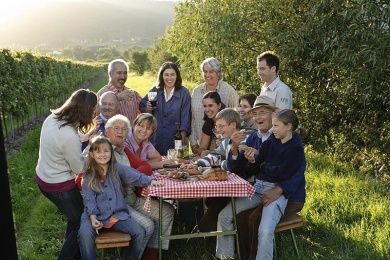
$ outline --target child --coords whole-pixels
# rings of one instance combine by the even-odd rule
[[[89,152],[89,157],[88,166],[82,184],[83,197],[85,206],[81,219],[81,225],[79,231],[78,237],[82,259],[95,259],[95,239],[101,228],[110,229],[127,233],[131,236],[131,241],[130,246],[124,249],[122,255],[122,259],[140,259],[144,246],[143,244],[145,232],[141,226],[129,217],[129,213],[124,196],[124,189],[122,183],[138,186],[155,185],[159,185],[158,181],[154,180],[150,177],[144,175],[129,167],[116,163],[112,146],[106,137],[100,136],[96,136],[92,141]]]
[[[255,184],[256,192],[251,199],[247,198],[236,198],[236,209],[237,213],[241,212],[247,209],[253,208],[262,203],[263,206],[262,217],[258,231],[258,246],[256,259],[272,259],[273,255],[273,238],[275,228],[284,212],[287,202],[281,183],[285,183],[292,179],[305,161],[304,151],[302,142],[298,134],[293,132],[298,126],[298,118],[293,110],[285,109],[273,113],[272,122],[274,138],[271,138],[264,142],[258,151],[254,150],[249,150],[244,152],[245,158],[250,162],[258,165],[258,171],[255,177]],[[217,250],[216,254],[218,258],[234,258],[234,242],[233,237],[229,236],[217,237]],[[230,205],[227,205],[220,213],[218,217],[218,230],[233,230],[233,219]]]

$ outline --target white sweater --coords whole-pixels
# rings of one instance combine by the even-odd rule
[[[76,130],[72,127],[68,125],[60,128],[60,125],[65,122],[56,119],[54,114],[50,114],[46,119],[43,124],[41,132],[40,141],[39,156],[36,169],[36,173],[41,180],[47,183],[61,183],[75,178],[75,174],[81,173],[84,167],[84,162],[81,153],[81,143],[80,138]]]

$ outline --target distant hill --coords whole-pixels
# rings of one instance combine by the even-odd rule
[[[149,45],[157,35],[163,35],[165,30],[172,22],[175,3],[146,0],[87,0],[78,2],[73,1],[65,2],[55,2],[47,4],[30,12],[16,21],[5,25],[1,25],[0,30],[0,48],[11,48],[16,49],[25,48],[60,49],[67,46],[78,45],[90,46],[111,44],[126,44],[130,43],[140,45]]]

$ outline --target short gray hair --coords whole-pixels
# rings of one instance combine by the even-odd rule
[[[108,92],[104,92],[100,97],[99,99],[99,103],[100,107],[102,105],[102,101],[106,96],[113,95],[115,100],[116,100],[117,105],[119,106],[119,102],[118,98],[114,92],[112,91],[106,91]]]
[[[113,71],[116,64],[124,64],[122,65],[126,66],[127,71],[129,71],[129,67],[126,61],[122,59],[115,59],[111,61],[108,65],[108,74],[111,75],[109,74]]]
[[[207,58],[201,63],[200,68],[203,73],[204,67],[206,65],[210,66],[212,70],[214,70],[217,74],[219,79],[221,80],[223,79],[223,75],[222,71],[221,64],[217,59],[213,57],[208,57],[210,58]]]
[[[120,121],[124,122],[127,127],[129,132],[131,131],[131,124],[129,120],[126,116],[120,114],[116,114],[118,115],[115,115],[109,119],[108,120],[105,125],[106,130],[107,129],[111,127],[115,122]]]

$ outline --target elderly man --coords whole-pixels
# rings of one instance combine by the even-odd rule
[[[261,89],[260,96],[266,96],[272,99],[276,106],[280,109],[292,109],[292,93],[289,87],[285,83],[281,81],[278,74],[279,72],[279,60],[278,56],[274,53],[270,51],[266,51],[261,54],[257,57],[257,73],[260,78],[264,83]]]
[[[125,87],[125,82],[127,81],[128,65],[124,60],[120,59],[115,59],[109,63],[108,68],[108,72],[109,80],[108,84],[99,90],[97,94],[99,98],[104,92],[111,91],[115,93],[119,101],[119,107],[120,113],[128,118],[132,123],[140,112],[139,109],[139,104],[141,100],[141,96],[134,90]]]
[[[249,203],[246,205],[237,205],[237,227],[239,234],[241,259],[256,259],[258,241],[258,233],[263,211],[263,205],[252,205]],[[277,108],[271,98],[264,96],[258,96],[253,107],[249,112],[257,126],[258,130],[250,135],[246,140],[245,144],[249,147],[259,149],[263,142],[270,138],[274,138],[272,132],[272,114]],[[304,173],[306,164],[303,164],[295,175],[288,180],[280,183],[274,188],[264,193],[263,198],[273,199],[283,194],[289,200],[283,216],[287,217],[300,211],[303,207],[305,199],[305,180]],[[242,133],[238,132],[232,135],[232,146],[228,161],[228,167],[230,171],[237,173],[243,178],[247,178],[259,172],[259,168],[251,166],[243,155],[238,152],[238,145],[242,142],[245,137]],[[232,240],[229,238],[221,238],[217,253],[218,256],[225,255],[232,255],[234,252],[234,242],[231,248]],[[221,219],[229,215],[229,208],[225,208],[220,214]]]
[[[119,102],[115,93],[111,91],[107,91],[100,96],[99,101],[99,107],[100,113],[99,115],[95,117],[96,125],[96,127],[94,131],[90,133],[84,135],[80,133],[80,135],[82,142],[82,150],[84,150],[88,145],[89,141],[91,137],[97,134],[101,134],[105,135],[105,125],[106,121],[115,115],[119,113]]]
[[[152,173],[151,166],[145,161],[143,161],[127,147],[125,147],[125,140],[131,127],[128,119],[122,115],[115,115],[106,122],[106,135],[114,147],[114,151],[117,161],[123,164],[128,165],[148,175]],[[151,199],[151,211],[147,212],[143,208],[146,199],[140,196],[140,190],[135,190],[135,187],[129,187],[127,191],[127,201],[133,210],[129,214],[136,219],[138,223],[142,225],[148,232],[152,231],[152,236],[147,245],[147,248],[144,255],[144,259],[156,259],[158,255],[158,233],[159,227],[158,223],[159,215],[159,201]],[[162,215],[163,219],[162,232],[165,235],[169,235],[171,231],[174,217],[174,209],[169,203],[163,203]],[[163,243],[163,249],[168,249],[169,241],[165,240]]]
[[[119,102],[117,97],[115,93],[111,91],[107,91],[100,96],[99,100],[99,104],[100,114],[95,118],[97,122],[98,126],[98,131],[99,131],[104,134],[105,134],[105,125],[108,119],[109,119],[115,115],[120,113],[119,108]]]

